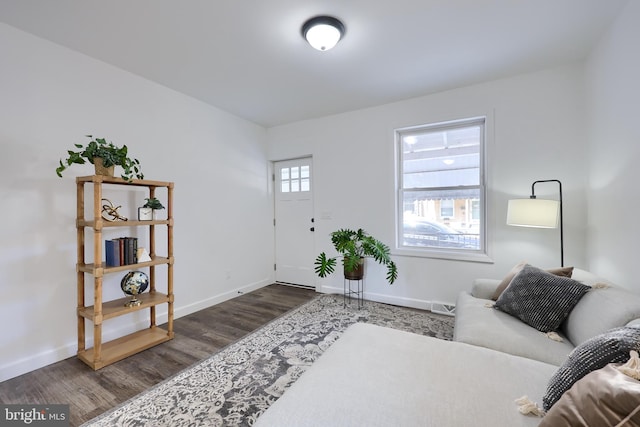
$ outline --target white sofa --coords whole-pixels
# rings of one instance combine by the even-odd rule
[[[500,281],[477,280],[471,293],[460,293],[456,310],[455,341],[451,342],[367,324],[354,324],[255,422],[258,427],[406,426],[435,427],[485,426],[500,427],[538,426],[542,420],[537,416],[521,414],[514,400],[524,396],[540,404],[550,380],[573,347],[594,335],[640,318],[640,297],[581,270],[577,270],[574,277],[589,284],[608,283],[607,289],[591,289],[572,311],[563,328],[564,341],[560,343],[506,314],[485,306]]]
[[[488,307],[492,302],[491,297],[501,280],[478,279],[474,282],[471,293],[464,291],[459,294],[456,304],[456,314],[454,332],[454,341],[476,345],[560,366],[576,346],[597,335],[617,327],[639,322],[640,316],[640,296],[584,270],[574,269],[572,278],[593,287],[573,309],[559,331],[562,341],[556,341],[507,313]]]

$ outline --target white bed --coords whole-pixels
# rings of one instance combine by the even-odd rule
[[[426,427],[495,426],[514,427],[539,425],[540,418],[519,414],[514,400],[524,395],[540,403],[548,381],[556,370],[556,366],[463,343],[446,341],[392,329],[361,323],[352,325],[257,421],[258,427],[349,426],[417,426]]]

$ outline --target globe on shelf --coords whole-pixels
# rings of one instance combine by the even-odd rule
[[[137,299],[137,295],[143,293],[147,288],[149,284],[149,279],[146,273],[139,271],[130,271],[125,275],[121,281],[121,288],[124,293],[133,297],[124,306],[131,307],[141,305],[141,301]]]

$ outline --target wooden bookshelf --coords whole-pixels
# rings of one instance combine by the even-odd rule
[[[173,323],[173,269],[174,265],[173,248],[173,182],[143,180],[135,180],[128,182],[121,178],[94,175],[76,178],[77,192],[77,216],[76,220],[77,238],[77,306],[78,358],[96,370],[168,340],[174,338]],[[146,187],[150,198],[156,196],[156,188],[166,189],[167,199],[167,220],[132,221],[107,221],[101,217],[101,204],[104,185]],[[148,227],[149,233],[148,247],[151,261],[141,262],[133,264],[107,267],[103,261],[104,247],[103,229],[118,227]],[[105,274],[148,268],[149,284],[148,291],[137,296],[140,301],[140,305],[130,307],[125,305],[130,296],[104,302],[102,285]],[[149,327],[108,342],[102,342],[102,324],[108,320],[143,310],[149,310]],[[167,254],[159,256],[155,253],[157,228],[166,227]],[[165,265],[167,273],[167,293],[156,291],[157,267]],[[168,320],[166,329],[160,328],[156,325],[156,305],[167,304]],[[85,185],[93,185],[93,218],[85,218]],[[85,320],[93,322],[93,348],[86,348]],[[87,244],[92,244],[94,263],[85,263],[85,250]],[[86,288],[93,284],[93,305],[86,305]],[[93,278],[87,282],[86,276]]]

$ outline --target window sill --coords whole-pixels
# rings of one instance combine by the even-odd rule
[[[494,263],[494,260],[490,256],[485,253],[475,252],[470,252],[466,253],[459,251],[450,251],[439,249],[428,249],[396,248],[392,251],[392,255],[398,256],[411,257],[428,258],[470,262],[489,263]]]

